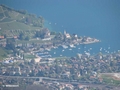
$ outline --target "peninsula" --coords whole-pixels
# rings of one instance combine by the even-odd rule
[[[81,37],[76,34],[71,35],[65,31],[64,31],[63,35],[60,31],[59,33],[57,32],[50,31],[47,27],[44,27],[44,20],[42,16],[37,17],[37,16],[33,14],[29,14],[27,11],[23,10],[14,10],[14,9],[4,5],[0,5],[0,42],[1,50],[6,51],[2,54],[0,54],[1,60],[6,57],[10,54],[15,55],[22,52],[22,54],[31,52],[49,50],[52,48],[55,48],[59,46],[71,45],[88,44],[93,43],[100,42],[100,41],[94,38],[88,37]]]

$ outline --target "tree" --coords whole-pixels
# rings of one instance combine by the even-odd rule
[[[71,74],[75,74],[75,69],[73,68],[71,68],[70,71]]]
[[[8,35],[4,34],[4,38],[8,37],[6,36]]]
[[[40,37],[41,36],[41,32],[40,31],[36,31],[35,37]]]
[[[57,33],[55,31],[51,31],[50,34],[51,35],[55,35]]]
[[[14,52],[15,48],[15,43],[14,39],[10,38],[9,37],[6,41],[7,45],[6,43],[6,49],[13,50]]]
[[[55,65],[55,72],[58,74],[60,74],[62,70],[61,69],[58,65]]]
[[[29,38],[31,37],[27,36],[26,35],[25,40],[29,41],[31,39]]]
[[[24,33],[21,32],[19,35],[19,39],[22,40],[24,39]]]
[[[29,24],[32,22],[31,18],[30,17],[26,17],[26,23]]]

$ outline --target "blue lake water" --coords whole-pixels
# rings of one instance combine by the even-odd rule
[[[56,57],[63,56],[68,56],[69,57],[78,55],[76,54],[78,53],[82,53],[80,54],[87,53],[85,52],[92,54],[90,55],[94,55],[100,52],[102,52],[104,54],[113,53],[119,51],[117,50],[110,49],[112,48],[110,46],[106,46],[102,47],[103,46],[99,43],[94,43],[96,44],[91,44],[83,46],[84,45],[76,45],[75,48],[73,48],[69,47],[65,49],[61,47],[57,48],[58,49],[53,49],[50,51],[48,52],[54,57],[58,56]]]
[[[109,51],[112,52],[116,51],[120,49],[120,5],[120,0],[9,0],[0,0],[0,3],[16,9],[24,9],[28,11],[29,13],[33,13],[37,15],[38,16],[43,16],[45,20],[45,27],[49,28],[50,30],[58,32],[62,32],[65,30],[71,34],[73,34],[74,33],[79,35],[80,36],[88,36],[99,39],[103,42],[88,45],[84,46],[87,47],[83,49],[82,46],[75,46],[77,47],[71,50],[67,49],[63,51],[62,52],[63,49],[62,48],[54,49],[50,52],[53,56],[57,56],[61,55],[66,56],[73,56],[77,54],[75,53],[82,53],[92,47],[91,54],[96,53],[98,53],[100,48],[102,47],[104,49],[103,52],[109,48],[107,47],[110,47]],[[77,49],[80,47],[82,49]],[[56,54],[53,53],[56,52]]]

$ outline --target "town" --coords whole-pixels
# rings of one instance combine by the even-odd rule
[[[88,37],[82,37],[78,38],[77,35],[73,35],[71,39],[71,35],[65,32],[62,34],[60,33],[53,36],[48,29],[43,30],[45,31],[46,30],[45,34],[42,33],[41,35],[45,35],[41,38],[37,37],[36,40],[40,40],[42,41],[32,44],[34,43],[24,44],[26,43],[22,44],[15,43],[20,39],[10,39],[15,41],[14,46],[17,51],[17,53],[10,54],[9,53],[8,58],[7,58],[1,61],[0,66],[1,64],[0,74],[1,80],[1,84],[8,85],[16,84],[21,85],[19,84],[25,83],[26,85],[35,84],[39,85],[38,84],[46,85],[49,87],[47,88],[52,88],[60,90],[67,88],[70,90],[77,89],[84,90],[92,88],[96,88],[99,89],[107,87],[108,83],[112,85],[119,85],[120,83],[116,81],[108,82],[109,78],[107,81],[102,75],[102,73],[117,73],[120,71],[119,67],[120,51],[116,53],[111,54],[107,54],[105,55],[101,53],[99,53],[95,55],[90,55],[86,53],[82,54],[76,54],[76,56],[72,57],[58,57],[60,58],[54,57],[41,57],[36,53],[48,53],[44,51],[46,50],[50,50],[51,48],[55,48],[61,45],[64,49],[66,45],[71,45],[71,46],[79,44],[86,44],[99,42],[99,40]],[[6,41],[6,46],[2,42],[1,46],[7,47],[7,44],[11,45],[14,43],[7,43]],[[98,84],[98,86],[94,86],[94,84]],[[119,78],[114,75],[112,75],[116,78]],[[42,43],[39,42],[43,41]],[[101,85],[104,84],[106,85]]]

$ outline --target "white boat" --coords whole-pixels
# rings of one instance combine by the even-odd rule
[[[64,52],[64,50],[61,51]]]
[[[59,47],[53,47],[55,49]]]
[[[47,48],[44,50],[51,51],[51,49]]]
[[[92,50],[92,48],[89,49]]]
[[[72,48],[74,48],[76,47],[72,44],[68,45]]]
[[[71,50],[73,49],[68,49]]]
[[[108,52],[106,49],[105,52]]]
[[[60,56],[62,56],[61,54]]]
[[[66,49],[67,48],[69,47],[65,45],[62,45],[62,47]]]
[[[84,53],[89,56],[90,56],[90,53],[86,52]]]
[[[102,51],[102,47],[101,46],[100,51]]]

